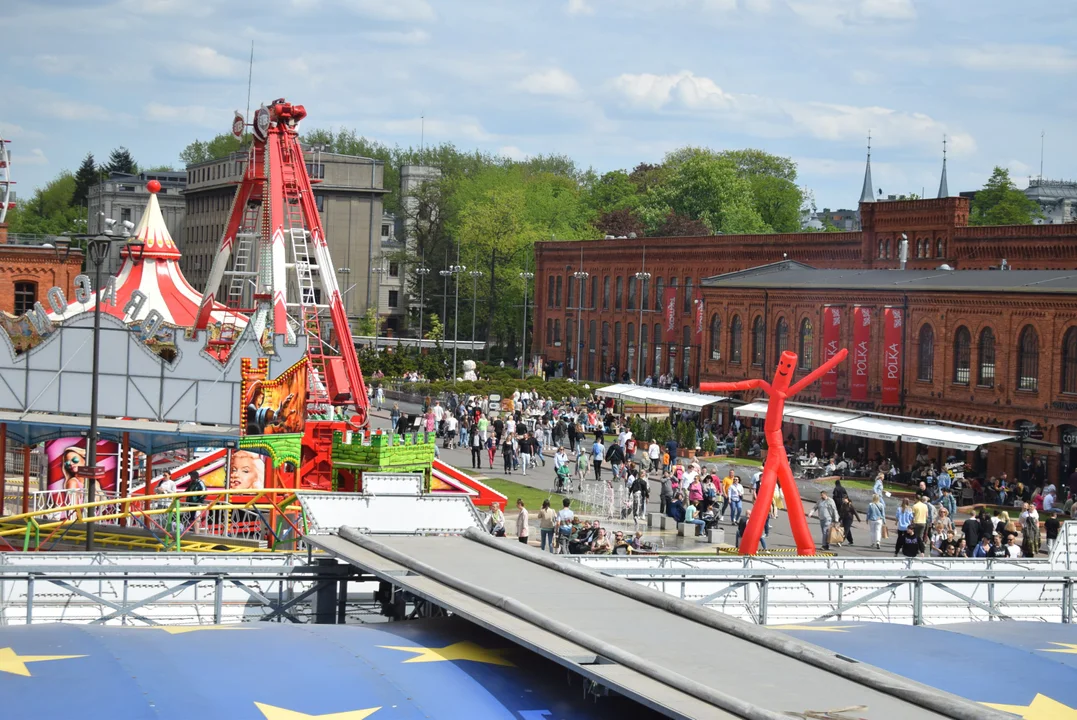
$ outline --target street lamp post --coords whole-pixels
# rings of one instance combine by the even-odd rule
[[[473,281],[472,321],[471,350],[474,354],[474,343],[476,339],[476,318],[477,296],[477,282],[478,278],[482,277],[483,273],[477,270],[473,270],[468,273]]]
[[[377,258],[378,265],[370,270],[377,275],[377,290],[375,304],[375,316],[374,345],[376,351],[380,333],[380,302],[381,278],[388,270],[381,264],[382,258]]]
[[[645,283],[649,281],[652,276],[649,272],[642,271],[634,274],[637,281],[637,303],[639,307],[639,334],[637,340],[637,365],[636,382],[642,384],[642,362],[643,312],[642,291]]]
[[[441,340],[445,339],[446,329],[448,320],[447,315],[447,290],[449,279],[453,273],[451,269],[439,270],[439,274],[443,277],[443,311],[441,319],[443,336]]]
[[[112,237],[110,231],[106,230],[106,234],[86,238],[88,255],[95,268],[94,284],[95,294],[92,352],[90,426],[87,437],[87,472],[92,474],[86,478],[87,486],[86,500],[91,505],[85,510],[86,528],[85,548],[88,552],[94,550],[94,525],[92,521],[95,511],[91,504],[95,502],[96,483],[99,479],[96,472],[99,431],[98,405],[101,317],[101,305],[100,301],[102,264],[109,255],[112,243],[125,241],[129,233],[129,223],[125,223],[123,227],[124,237]],[[128,244],[128,253],[134,253],[137,249],[136,262],[141,259],[144,244],[140,242]]]
[[[455,284],[454,335],[453,358],[453,383],[455,386],[457,373],[458,325],[457,319],[459,312],[459,278],[462,273],[466,271],[466,266],[462,265],[454,265],[450,267],[450,273],[455,277]]]
[[[577,342],[577,351],[574,358],[575,364],[574,370],[576,380],[581,379],[581,357],[584,346],[584,342],[582,334],[582,318],[584,306],[584,297],[586,282],[589,276],[588,272],[581,270],[573,274],[574,278],[579,281],[579,294],[577,312],[578,321]]]
[[[523,380],[526,376],[527,359],[526,354],[527,343],[526,338],[528,299],[528,283],[534,276],[533,272],[525,271],[518,274],[523,281],[524,287],[523,318],[522,337],[521,370],[521,377]]]
[[[418,348],[421,355],[421,345],[423,337],[423,332],[424,292],[424,284],[426,275],[430,273],[430,269],[424,265],[420,265],[415,271],[420,279],[420,297],[419,320],[419,329]]]

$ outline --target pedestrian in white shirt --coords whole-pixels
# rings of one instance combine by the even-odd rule
[[[650,461],[652,471],[656,472],[658,471],[661,457],[661,448],[656,441],[652,440],[648,448],[648,457]]]
[[[516,522],[516,535],[520,543],[527,544],[529,533],[529,514],[522,499],[517,499],[516,504],[518,511]]]

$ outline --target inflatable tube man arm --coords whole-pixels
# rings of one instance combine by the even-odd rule
[[[769,394],[771,390],[770,384],[761,379],[746,380],[733,382],[720,382],[700,383],[700,392],[727,392],[757,389],[763,389]]]
[[[792,396],[801,390],[811,385],[834,368],[847,357],[848,351],[844,347],[833,356],[788,389],[786,396]]]

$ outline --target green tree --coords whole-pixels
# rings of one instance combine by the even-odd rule
[[[796,232],[800,230],[800,212],[804,199],[802,190],[792,181],[784,178],[767,175],[753,175],[749,179],[755,208],[765,223],[776,232]]]
[[[35,191],[31,199],[10,212],[7,217],[10,232],[15,233],[44,234],[58,235],[65,232],[84,232],[86,228],[86,213],[85,208],[73,204],[76,186],[76,179],[69,171],[65,171],[43,187]]]
[[[444,340],[444,327],[437,313],[430,314],[428,329],[424,334],[424,339],[439,341]]]
[[[586,201],[596,214],[612,213],[619,210],[636,208],[640,199],[640,189],[625,170],[615,170],[604,174],[591,186]]]
[[[1032,224],[1034,219],[1041,218],[1042,214],[1037,204],[1014,186],[1006,169],[996,166],[991,176],[983,188],[977,192],[971,204],[969,224],[978,226],[991,225],[1017,225]]]
[[[109,160],[102,169],[104,173],[110,173],[115,172],[120,173],[135,174],[139,173],[138,166],[130,152],[126,147],[121,146],[115,149],[110,153]]]
[[[92,153],[87,153],[75,175],[75,187],[72,200],[73,204],[86,206],[87,202],[89,189],[99,181],[99,173]]]
[[[357,321],[357,328],[359,336],[373,337],[378,329],[378,317],[376,307],[370,305],[365,312]]]
[[[195,140],[186,146],[179,154],[180,162],[185,166],[193,165],[211,160],[222,159],[226,158],[235,152],[244,150],[250,145],[252,138],[250,134],[244,134],[240,139],[231,133],[222,133],[207,141]]]

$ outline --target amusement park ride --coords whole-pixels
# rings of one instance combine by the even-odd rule
[[[0,223],[4,223],[6,219],[6,215],[8,210],[14,207],[15,203],[11,199],[11,187],[14,183],[10,178],[10,171],[11,163],[10,156],[7,145],[11,142],[3,138],[2,133],[0,133]]]

